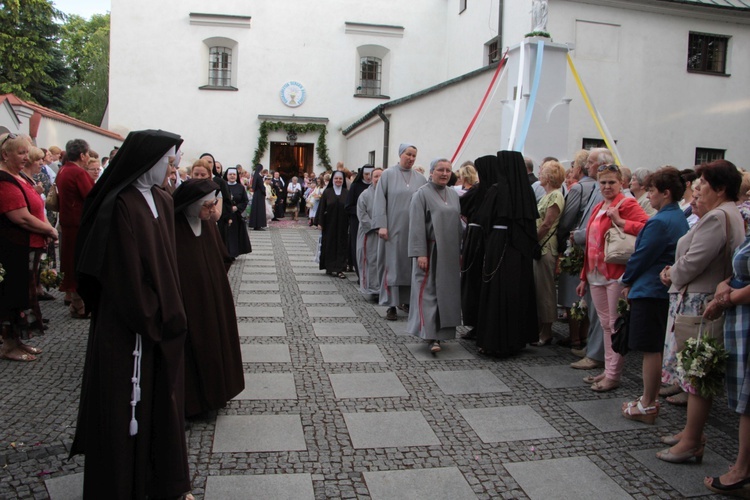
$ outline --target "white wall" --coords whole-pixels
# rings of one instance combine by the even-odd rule
[[[84,139],[88,143],[90,148],[98,153],[100,157],[109,156],[109,152],[116,146],[120,146],[123,141],[85,129],[77,127],[68,123],[43,117],[41,120],[36,140],[37,146],[47,148],[53,145],[59,146],[63,151],[67,142],[73,139]]]

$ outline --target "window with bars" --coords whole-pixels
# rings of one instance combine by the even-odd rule
[[[596,148],[607,148],[605,141],[603,139],[593,138],[582,138],[582,149],[588,150]]]
[[[486,64],[488,65],[498,61],[500,56],[499,51],[499,42],[497,38],[494,39],[486,44],[487,62]]]
[[[376,157],[376,152],[373,150],[368,153],[368,164],[371,165],[375,165]]]
[[[689,72],[696,72],[713,74],[726,75],[726,69],[727,53],[729,36],[690,32],[689,38],[687,68]]]
[[[698,165],[716,160],[725,158],[725,150],[721,149],[703,148],[695,148],[695,165]]]
[[[231,87],[232,56],[232,49],[227,47],[214,46],[209,48],[209,74],[208,85],[218,87]]]
[[[360,84],[357,90],[357,95],[377,96],[381,95],[382,65],[382,59],[371,56],[366,56],[360,58]]]

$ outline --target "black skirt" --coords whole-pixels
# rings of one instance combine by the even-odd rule
[[[669,299],[644,298],[630,300],[630,318],[628,346],[631,351],[651,352],[663,352],[664,346],[669,306]]]

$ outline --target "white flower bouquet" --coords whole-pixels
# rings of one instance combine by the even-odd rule
[[[727,360],[727,353],[719,340],[703,333],[697,338],[689,338],[685,343],[684,349],[677,353],[677,363],[676,370],[679,377],[694,387],[700,396],[707,398],[719,395],[723,389],[723,382]]]

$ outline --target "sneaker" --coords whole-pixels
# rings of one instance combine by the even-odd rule
[[[389,307],[386,312],[386,319],[390,321],[394,321],[397,320],[397,314],[396,307]]]
[[[440,341],[436,341],[438,340],[434,341],[430,344],[430,350],[432,353],[436,353],[441,351]]]
[[[585,356],[584,358],[576,362],[570,364],[570,367],[576,369],[587,370],[601,368],[605,365],[603,363],[592,359]]]

